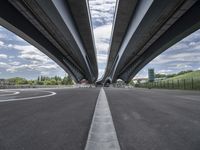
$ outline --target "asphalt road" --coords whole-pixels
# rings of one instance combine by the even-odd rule
[[[184,91],[178,91],[147,89],[118,89],[106,88],[105,91],[106,92],[111,111],[119,142],[122,150],[200,150],[200,92]]]
[[[0,150],[83,150],[85,146],[96,102],[100,89],[80,89],[59,89],[37,90],[26,90],[4,91],[0,91]]]
[[[99,94],[100,88],[78,88],[74,89],[67,89],[23,90],[8,90],[4,91],[0,90],[0,150],[84,150],[87,140],[88,134],[91,124],[97,98]],[[123,89],[105,88],[106,93],[121,150],[200,150],[200,92],[171,90],[139,89]]]

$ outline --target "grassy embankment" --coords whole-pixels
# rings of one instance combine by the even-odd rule
[[[150,83],[139,84],[138,86],[141,87],[158,88],[173,89],[177,89],[194,90],[200,90],[200,70],[196,71],[194,71],[186,73],[179,75],[173,76],[175,77],[168,78],[158,81],[157,81]]]

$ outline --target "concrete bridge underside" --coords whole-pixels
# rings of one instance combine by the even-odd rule
[[[146,0],[124,0],[118,2],[115,16],[115,20],[112,35],[112,41],[111,43],[108,61],[104,77],[98,81],[104,83],[109,77],[114,83],[117,79],[121,79],[127,83],[148,63],[157,56],[164,51],[182,39],[195,31],[200,28],[200,1],[196,0],[153,0],[146,1]]]
[[[90,15],[87,1],[69,0],[33,0],[35,1],[29,0],[24,1],[18,0],[1,0],[0,5],[0,24],[9,30],[13,32],[24,39],[44,53],[52,59],[58,64],[77,82],[79,82],[83,79],[87,79],[90,83],[95,82],[98,76],[98,71],[96,57],[96,53],[90,18]]]

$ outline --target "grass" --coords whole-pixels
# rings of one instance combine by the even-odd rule
[[[187,73],[180,75],[170,78],[166,79],[167,80],[179,80],[186,79],[184,80],[189,79],[193,79],[191,78],[196,79],[200,79],[200,70],[196,71],[195,71]]]
[[[149,83],[139,84],[138,87],[142,87],[147,88],[152,87],[150,88],[155,88],[172,89],[176,89],[193,90],[200,90],[200,70],[196,71],[195,71],[179,75],[159,81],[151,83]]]

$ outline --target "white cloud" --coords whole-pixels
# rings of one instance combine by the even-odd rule
[[[31,45],[15,45],[9,44],[8,47],[19,51],[18,59],[19,58],[21,58],[31,62],[31,63],[36,62],[38,62],[38,65],[48,63],[48,62],[52,63],[53,61],[47,56],[40,51],[38,49]]]
[[[7,72],[14,73],[20,71],[24,71],[28,70],[37,71],[41,73],[39,74],[46,75],[50,75],[52,69],[55,70],[61,69],[59,66],[44,54],[32,45],[22,45],[10,44],[6,46],[13,50],[17,50],[19,54],[18,55],[17,57],[23,59],[27,61],[27,62],[22,64],[21,62],[17,61],[10,60],[10,62],[6,64],[5,63],[3,64],[6,69]],[[8,57],[11,59],[12,59],[16,58],[13,56]],[[4,57],[6,56],[1,56],[0,54],[0,57]]]
[[[91,13],[93,25],[94,28],[107,24],[111,24],[113,21],[113,15],[115,10],[115,6],[116,0],[89,0],[90,11]]]
[[[16,57],[14,56],[8,56],[9,60],[13,59],[14,58]]]
[[[97,50],[97,60],[99,68],[99,79],[103,74],[105,69],[105,65],[107,60],[108,51],[110,44],[110,39],[112,28],[112,26],[114,15],[116,0],[89,0],[89,3],[92,21],[94,35],[96,48]]]
[[[94,29],[94,32],[95,38],[98,40],[96,41],[101,40],[110,39],[111,32],[112,26],[112,24],[106,24],[108,25],[104,25]]]
[[[12,65],[16,65],[14,66],[19,65],[21,64],[21,63],[17,61],[13,61],[8,64]]]
[[[160,74],[168,74],[172,72],[174,70],[166,69],[167,70],[163,69],[163,70],[156,71]]]
[[[192,69],[192,66],[190,64],[182,63],[178,63],[180,64],[175,64],[171,66],[169,66],[169,68],[174,69],[178,69],[181,70],[179,69],[185,70]]]
[[[52,69],[56,69],[59,67],[55,64],[42,65],[34,64],[27,64],[17,65],[13,65],[7,64],[6,71],[10,72],[11,73],[12,73],[23,70],[33,70],[41,72],[41,73],[44,72],[50,71]]]
[[[94,31],[95,43],[97,51],[97,59],[99,70],[99,79],[102,76],[105,70],[105,65],[104,65],[104,69],[103,70],[101,64],[102,64],[106,64],[107,60],[109,47],[110,43],[111,30],[112,26],[110,23],[109,25],[105,25],[100,27],[95,28]],[[100,67],[101,65],[101,69],[100,71]]]
[[[16,35],[15,37],[17,41],[22,41],[23,42],[25,40],[20,37]]]
[[[158,56],[147,65],[139,72],[137,76],[139,76],[139,74],[143,74],[141,75],[147,74],[147,72],[142,72],[144,69],[153,67],[159,73],[163,73],[167,74],[172,73],[176,73],[183,70],[194,70],[200,68],[198,67],[200,64],[200,30],[197,30],[197,31],[193,33],[176,44]]]
[[[2,38],[2,39],[6,37],[6,35],[2,33],[0,33],[0,38]],[[0,29],[0,31],[1,31],[1,30]]]
[[[5,54],[0,54],[0,59],[7,59],[9,57]]]
[[[27,60],[36,62],[36,61],[44,63],[49,62],[50,62],[50,59],[43,55],[33,54],[22,54],[17,57],[25,59]]]
[[[8,68],[10,66],[8,64],[4,62],[0,62],[0,68]]]
[[[4,42],[2,41],[0,41],[0,47],[3,47],[4,46]]]
[[[190,52],[188,51],[184,52],[175,54],[166,54],[168,55],[162,54],[160,55],[150,62],[150,64],[158,64],[162,65],[167,63],[180,62],[185,62],[183,63],[189,62],[193,63],[195,62],[199,62],[200,60],[200,49],[197,51]],[[174,51],[176,51],[175,49]]]
[[[97,55],[98,64],[99,63],[105,63],[107,60],[107,55]]]
[[[99,76],[102,77],[105,71],[105,69],[99,69]]]
[[[96,47],[99,53],[100,52],[102,51],[107,53],[108,51],[108,50],[110,43],[110,39],[112,27],[112,24],[108,24],[110,25],[105,25],[98,27],[94,29],[94,35],[95,39]]]
[[[64,70],[60,67],[52,60],[47,56],[44,54],[39,50],[25,41],[21,38],[6,29],[1,26],[0,27],[0,49],[5,54],[0,54],[0,60],[1,58],[0,67],[2,73],[2,77],[6,78],[15,76],[15,75],[24,77],[29,78],[37,78],[34,76],[41,75],[48,75],[52,76],[57,75],[62,76],[65,74]]]

